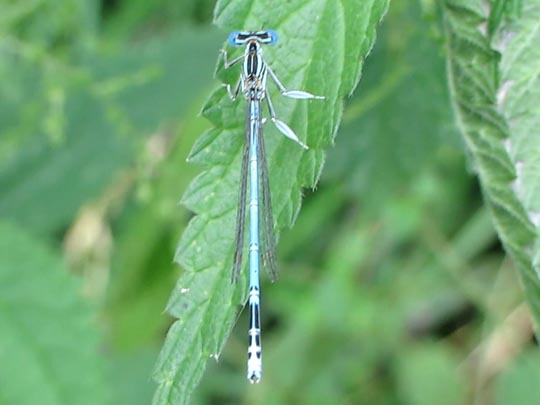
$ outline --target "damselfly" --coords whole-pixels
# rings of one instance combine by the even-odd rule
[[[226,51],[222,50],[225,69],[229,68],[242,60],[243,65],[240,77],[232,92],[230,85],[226,85],[230,98],[235,101],[241,89],[247,101],[247,118],[241,170],[241,179],[236,227],[236,235],[232,278],[233,282],[237,280],[242,266],[246,204],[249,170],[249,297],[248,301],[250,317],[249,326],[249,339],[247,369],[247,377],[251,383],[259,383],[262,373],[262,355],[260,313],[260,278],[259,273],[260,261],[267,270],[272,280],[277,278],[277,262],[275,250],[276,245],[267,166],[262,128],[265,121],[262,117],[261,102],[266,99],[270,119],[280,132],[306,149],[308,148],[287,124],[277,118],[266,86],[267,74],[271,77],[282,95],[296,99],[325,99],[303,91],[286,89],[273,71],[265,62],[263,58],[262,44],[274,45],[277,41],[277,33],[271,29],[262,31],[234,31],[229,36],[229,44],[233,46],[245,46],[244,54],[228,62]],[[261,235],[264,251],[259,252],[259,218],[262,225]],[[262,204],[259,212],[259,200]]]

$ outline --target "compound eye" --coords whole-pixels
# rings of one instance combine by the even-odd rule
[[[239,31],[233,31],[229,34],[228,39],[228,43],[232,46],[239,46],[238,37],[240,33]]]
[[[269,44],[272,45],[276,44],[278,40],[278,35],[276,31],[272,30],[267,30],[267,33],[270,39]]]

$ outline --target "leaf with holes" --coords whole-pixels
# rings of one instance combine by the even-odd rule
[[[271,28],[277,30],[281,38],[275,46],[264,48],[266,60],[287,88],[325,96],[325,100],[287,100],[280,96],[276,88],[269,82],[278,118],[287,123],[309,147],[307,151],[281,134],[274,127],[266,126],[265,138],[276,228],[291,226],[300,209],[302,187],[313,187],[319,178],[325,158],[324,148],[332,144],[342,113],[342,99],[353,91],[359,79],[363,60],[373,45],[376,27],[386,11],[388,0],[298,1],[274,1],[271,8],[262,0],[223,0],[216,3],[215,22],[225,30]],[[209,358],[218,356],[233,325],[238,306],[244,303],[246,280],[244,276],[236,286],[230,285],[242,142],[244,138],[245,101],[230,102],[224,88],[213,93],[202,112],[215,127],[203,134],[193,148],[190,157],[191,161],[201,164],[205,169],[191,184],[184,196],[183,203],[196,213],[184,234],[178,247],[176,260],[185,270],[170,299],[167,309],[177,320],[170,329],[159,359],[154,376],[159,385],[154,398],[154,404],[186,403],[200,379]],[[234,85],[240,71],[233,68],[226,72],[218,66],[218,78]],[[230,56],[235,58],[242,50],[236,49]]]
[[[477,0],[469,2],[454,0],[446,0],[445,5],[445,27],[447,38],[450,85],[458,121],[480,180],[485,198],[491,210],[498,233],[506,249],[518,264],[522,281],[537,327],[540,323],[540,241],[538,237],[540,221],[540,140],[539,133],[540,123],[540,1],[497,1],[490,7],[488,2]]]

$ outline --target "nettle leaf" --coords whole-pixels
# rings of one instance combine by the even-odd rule
[[[332,144],[342,113],[342,99],[351,93],[358,82],[363,60],[373,45],[376,27],[387,9],[388,0],[298,1],[273,1],[271,8],[264,0],[220,0],[215,7],[215,22],[225,30],[273,28],[281,35],[277,45],[264,47],[265,57],[287,89],[302,90],[325,96],[327,100],[285,100],[269,80],[269,87],[278,117],[287,123],[310,148],[307,152],[269,125],[265,126],[265,139],[276,228],[291,226],[299,212],[303,187],[314,187],[320,175],[325,157],[323,148]],[[210,357],[217,358],[232,327],[239,307],[245,303],[246,279],[245,274],[237,285],[231,285],[231,274],[242,143],[244,139],[246,104],[243,100],[230,101],[224,88],[219,88],[212,95],[202,111],[215,127],[202,135],[190,154],[191,161],[201,164],[206,170],[193,181],[184,196],[183,203],[197,214],[190,222],[178,247],[176,260],[185,270],[171,296],[167,309],[177,320],[170,329],[155,371],[155,378],[159,385],[154,400],[155,404],[185,403],[200,379]],[[240,75],[239,67],[224,71],[219,57],[217,76],[233,86]],[[231,58],[240,54],[244,49],[228,49]]]
[[[37,241],[14,226],[0,222],[0,404],[54,404],[102,404],[107,402],[107,392],[102,359],[98,354],[99,337],[92,323],[92,313],[78,295],[78,285],[63,266],[62,261]]]
[[[485,198],[491,210],[498,233],[506,249],[518,264],[522,281],[537,327],[540,323],[540,242],[539,238],[540,212],[540,108],[540,0],[525,1],[522,10],[515,10],[520,1],[492,2],[495,7],[490,7],[486,1],[461,1],[447,0],[445,4],[445,22],[448,45],[448,61],[451,91],[459,123],[481,183]]]

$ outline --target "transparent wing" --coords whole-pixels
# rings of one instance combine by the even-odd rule
[[[236,226],[235,247],[233,261],[232,281],[233,283],[237,281],[242,267],[243,249],[244,251],[246,208],[246,204],[248,177],[249,158],[250,140],[249,134],[246,128],[246,134],[243,149],[242,156],[241,175],[239,193],[237,211]]]
[[[274,223],[272,210],[271,195],[269,183],[268,167],[262,129],[262,124],[258,132],[258,160],[260,177],[261,201],[260,219],[261,225],[261,238],[262,242],[261,257],[262,265],[266,270],[271,280],[276,281],[278,277],[278,265],[276,251],[276,242],[274,230]]]

